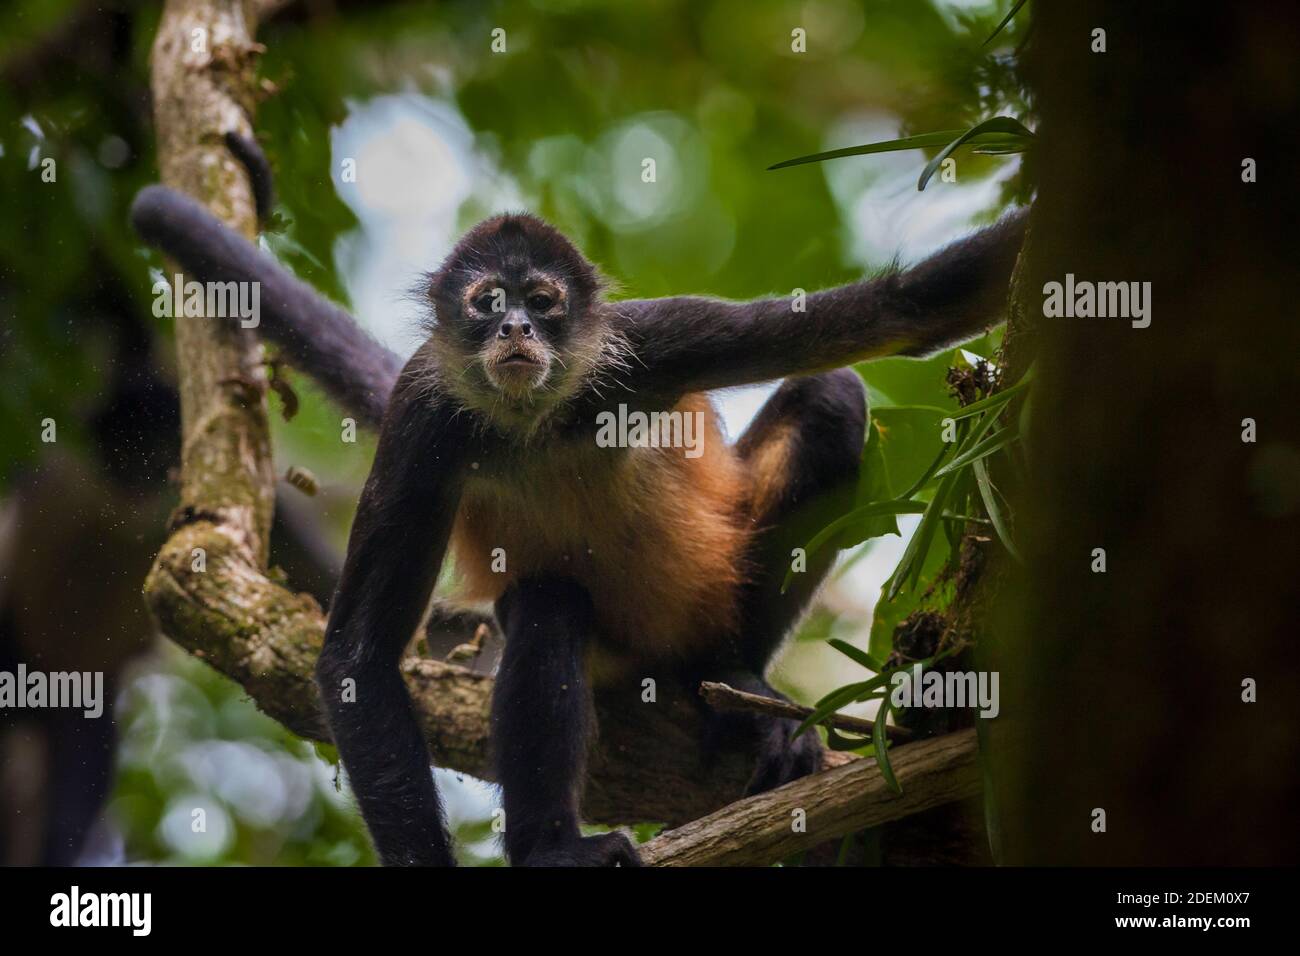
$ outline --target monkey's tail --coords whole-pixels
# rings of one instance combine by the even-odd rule
[[[373,428],[378,426],[404,361],[370,337],[347,311],[327,300],[219,220],[195,199],[161,185],[150,185],[139,192],[130,211],[131,224],[144,241],[158,248],[179,265],[185,278],[206,282],[258,282],[258,331],[281,348],[293,364],[316,379],[330,396],[362,423]]]
[[[1009,283],[1022,248],[1030,214],[1028,206],[1004,216],[1001,220],[949,245],[915,265],[881,278],[875,285],[877,301],[900,325],[899,340],[910,343],[900,349],[898,355],[925,356],[973,337],[1005,318]]]

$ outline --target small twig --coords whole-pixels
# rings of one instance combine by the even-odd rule
[[[700,694],[714,709],[727,710],[752,711],[802,721],[814,712],[812,708],[773,698],[738,690],[724,683],[707,681],[700,684]],[[827,719],[835,728],[869,736],[873,733],[875,724],[871,719],[835,714]],[[886,734],[891,740],[901,743],[915,739],[915,734],[908,729],[886,724]]]

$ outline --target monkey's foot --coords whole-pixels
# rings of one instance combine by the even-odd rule
[[[631,840],[623,832],[613,832],[536,847],[523,861],[521,865],[529,867],[610,867],[614,866],[639,867],[643,864]]]
[[[782,718],[759,716],[757,761],[755,770],[745,791],[746,796],[761,793],[820,770],[822,766],[823,749],[815,729],[810,729],[797,737],[793,736],[799,725],[798,721]]]
[[[799,725],[799,721],[762,714],[711,710],[705,718],[705,729],[701,749],[706,765],[713,765],[722,750],[752,748],[756,758],[754,771],[745,789],[745,797],[761,793],[820,770],[822,766],[823,748],[815,730],[811,729],[798,737],[793,736]],[[768,689],[766,696],[781,696]]]

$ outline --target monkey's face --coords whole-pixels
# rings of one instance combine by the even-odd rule
[[[467,404],[516,423],[535,419],[576,392],[602,358],[607,332],[598,301],[599,282],[594,269],[558,231],[533,217],[511,215],[488,220],[470,232],[433,277],[429,289],[436,316],[432,332],[444,380]]]
[[[494,389],[510,399],[523,399],[536,390],[546,388],[561,361],[557,352],[570,336],[567,289],[563,282],[542,272],[532,272],[518,279],[496,274],[484,276],[467,286],[462,295],[460,305],[462,333],[473,347],[485,380]]]

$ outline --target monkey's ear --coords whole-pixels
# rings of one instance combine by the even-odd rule
[[[417,289],[420,300],[434,305],[450,286],[450,278],[448,270],[444,267],[424,273],[417,282]]]

